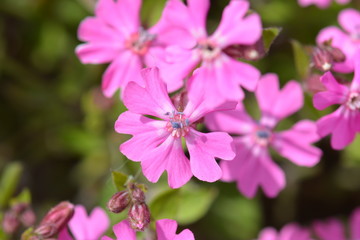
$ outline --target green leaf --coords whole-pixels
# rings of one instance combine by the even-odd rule
[[[149,205],[151,212],[152,217],[156,220],[167,218],[172,219],[176,219],[176,215],[178,211],[179,205],[181,203],[180,194],[181,189],[170,189],[168,190],[163,192],[158,195]]]
[[[29,190],[30,189],[24,188],[26,189],[23,189],[21,193],[16,196],[15,198],[11,199],[11,203],[9,204],[13,205],[19,203],[25,203],[30,204],[31,202],[31,194]]]
[[[295,40],[291,40],[291,42],[293,50],[295,63],[296,69],[298,74],[301,79],[305,79],[308,77],[309,73],[310,57],[307,53],[304,47],[299,42]]]
[[[177,221],[181,224],[188,224],[192,223],[196,221],[206,214],[218,193],[217,189],[213,188],[194,188],[196,187],[189,188],[185,187],[182,192],[181,197],[181,203],[179,206],[177,214]]]
[[[263,41],[264,45],[265,52],[266,54],[269,50],[273,42],[280,33],[282,29],[283,28],[277,27],[271,27],[269,28],[264,28],[262,34]]]
[[[5,169],[0,182],[0,208],[2,208],[6,207],[10,199],[13,195],[15,191],[21,175],[23,169],[20,163],[16,162],[15,162],[8,164]]]
[[[120,172],[114,171],[112,171],[112,179],[115,186],[118,192],[119,191],[125,190],[125,184],[127,181],[129,177],[129,176]]]
[[[156,220],[166,218],[175,219],[181,224],[189,224],[194,222],[198,220],[205,215],[210,207],[214,200],[217,195],[216,189],[203,187],[192,184],[187,184],[186,186],[180,189],[171,189],[163,192],[153,199],[149,206],[151,211],[152,217]]]

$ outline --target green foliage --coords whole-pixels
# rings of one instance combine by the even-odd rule
[[[23,169],[21,164],[17,162],[14,162],[7,165],[2,175],[0,182],[0,208],[5,208],[8,204],[10,199],[13,195],[15,192],[22,173]]]
[[[215,188],[210,188],[196,185],[192,184],[188,184],[180,189],[170,189],[163,192],[153,199],[149,206],[151,211],[152,217],[156,220],[166,218],[175,219],[181,224],[189,224],[194,222],[198,220],[204,216],[217,196],[217,192]]]
[[[117,191],[121,191],[126,189],[125,185],[127,182],[129,178],[129,176],[120,172],[114,171],[113,170],[111,174],[112,176],[112,180],[117,190]]]
[[[307,78],[309,74],[310,58],[305,49],[304,46],[301,45],[301,43],[295,40],[291,40],[291,42],[293,50],[295,64],[298,76],[302,79],[306,79]]]
[[[271,27],[269,28],[264,28],[262,34],[262,36],[264,44],[265,52],[267,53],[269,50],[271,46],[274,41],[278,36],[280,33],[282,29],[283,28],[277,27]]]

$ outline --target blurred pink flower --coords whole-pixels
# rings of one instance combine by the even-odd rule
[[[163,34],[160,36],[161,41],[167,42],[169,46],[166,50],[166,61],[160,69],[161,75],[168,85],[169,90],[172,91],[179,89],[183,84],[183,80],[200,62],[204,74],[200,74],[197,80],[198,87],[209,93],[208,94],[209,100],[215,103],[223,101],[224,99],[237,100],[244,98],[244,94],[239,85],[251,91],[255,90],[260,74],[259,70],[247,63],[237,61],[222,51],[227,47],[235,44],[250,45],[254,44],[260,39],[262,32],[262,26],[260,16],[255,13],[248,14],[249,6],[249,2],[244,0],[232,0],[224,10],[220,24],[213,34],[209,37],[206,31],[206,17],[210,4],[210,0],[188,0],[186,6],[181,0],[169,0],[163,12],[162,19],[162,24],[159,28]],[[166,76],[173,76],[171,79]]]
[[[280,232],[278,232],[273,228],[266,228],[261,231],[258,240],[311,240],[310,235],[310,233],[308,229],[300,227],[299,225],[294,223],[290,223],[283,227]]]
[[[88,17],[81,22],[78,31],[78,38],[86,43],[81,44],[76,48],[76,52],[82,63],[98,64],[105,63],[111,63],[104,74],[102,82],[102,89],[105,96],[110,98],[120,88],[124,88],[129,81],[135,79],[141,80],[139,76],[139,72],[145,65],[148,66],[155,64],[156,56],[163,51],[163,45],[156,40],[157,31],[154,27],[146,30],[140,26],[140,8],[143,0],[99,0],[95,10],[95,17]]]
[[[156,226],[157,240],[193,240],[195,239],[193,234],[190,230],[186,229],[180,233],[176,235],[177,225],[176,221],[168,219],[164,219],[156,221]],[[125,220],[113,226],[113,230],[116,236],[116,240],[136,240],[136,232],[131,228],[129,223]],[[115,240],[106,236],[105,236],[100,240]]]
[[[325,73],[321,78],[322,83],[326,87],[327,91],[320,92],[314,95],[313,100],[314,105],[318,110],[322,110],[332,105],[337,104],[341,105],[336,111],[319,119],[317,123],[318,127],[318,132],[321,137],[331,134],[331,146],[335,149],[339,150],[344,148],[354,140],[357,131],[360,131],[360,50],[356,56],[355,76],[350,87],[340,84],[337,81],[330,72]]]
[[[233,140],[227,133],[220,132],[204,133],[198,132],[193,125],[198,120],[207,113],[213,111],[220,109],[233,109],[237,102],[229,102],[216,108],[209,108],[202,89],[190,87],[188,94],[189,101],[184,109],[176,109],[168,96],[165,84],[159,79],[159,73],[157,68],[142,69],[142,75],[145,82],[145,87],[140,86],[134,82],[130,82],[124,91],[124,104],[130,110],[120,115],[115,124],[115,128],[118,133],[130,134],[134,137],[124,143],[120,147],[120,151],[131,160],[141,162],[143,172],[149,181],[153,182],[157,182],[162,173],[166,170],[168,174],[168,180],[170,187],[175,188],[180,187],[190,180],[193,174],[199,179],[204,181],[213,182],[221,178],[222,172],[214,157],[226,160],[232,160],[235,155],[232,144]],[[184,137],[190,156],[190,161],[185,155],[182,146],[182,137]],[[142,115],[151,115],[162,120],[158,120],[148,118]],[[196,81],[197,74],[194,74],[192,81]]]
[[[101,236],[105,233],[109,226],[110,222],[108,217],[104,210],[99,207],[94,208],[90,215],[88,216],[84,207],[78,204],[75,209],[75,213],[68,225],[70,229],[72,234],[76,240],[99,240]],[[73,240],[66,228],[65,228],[60,232],[58,240]]]
[[[295,124],[291,129],[275,133],[274,128],[280,120],[298,111],[303,106],[303,95],[300,84],[295,81],[290,81],[280,91],[278,77],[274,74],[266,74],[260,79],[258,87],[255,93],[261,112],[261,117],[260,121],[253,120],[245,111],[240,104],[236,110],[211,113],[205,117],[205,123],[209,129],[224,131],[233,134],[241,135],[234,138],[235,147],[237,151],[236,156],[233,161],[226,162],[222,160],[221,165],[223,172],[223,181],[237,181],[238,190],[248,197],[253,197],[256,193],[257,187],[262,187],[266,195],[270,197],[275,197],[285,186],[285,177],[284,173],[272,160],[269,153],[269,148],[273,147],[279,154],[300,166],[312,167],[319,162],[321,155],[321,150],[311,145],[319,139],[317,133],[316,124],[308,120],[303,120]]]
[[[331,40],[331,46],[338,48],[345,54],[346,58],[344,62],[335,63],[333,69],[338,72],[345,73],[349,73],[354,70],[355,58],[355,54],[360,48],[360,11],[353,9],[346,9],[341,11],[338,17],[338,21],[340,25],[345,31],[342,30],[337,27],[333,26],[327,27],[320,31],[318,35],[316,40],[318,44],[322,44],[327,41]]]
[[[347,238],[345,232],[343,224],[338,220],[335,218],[331,218],[325,221],[316,221],[313,225],[315,233],[319,238],[321,240],[344,240],[351,239],[355,240],[360,239],[360,208],[357,208],[353,213],[350,219],[350,224],[349,222],[350,230],[350,238]]]
[[[298,0],[298,2],[302,7],[306,7],[313,4],[320,8],[325,8],[329,7],[332,2],[332,0]],[[346,4],[350,2],[352,0],[334,0],[339,4]]]

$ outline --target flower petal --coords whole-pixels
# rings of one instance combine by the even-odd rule
[[[360,239],[360,208],[358,208],[353,211],[353,212],[350,219],[350,230],[352,239]]]
[[[124,36],[120,34],[116,30],[112,28],[99,18],[95,17],[86,17],[80,24],[78,30],[78,37],[81,41],[85,41],[101,43],[107,43],[115,46],[117,42],[119,44],[124,41]]]
[[[294,163],[300,166],[312,167],[319,162],[321,157],[322,153],[320,149],[310,144],[320,139],[317,133],[317,128],[315,123],[311,121],[307,120],[302,120],[296,124],[289,130],[281,132],[276,134],[274,139],[273,146],[283,157],[287,158]]]
[[[359,31],[360,17],[360,12],[354,9],[349,9],[351,8],[343,10],[339,13],[338,20],[338,21],[342,28],[346,30],[349,33],[356,33]]]
[[[106,63],[110,62],[114,59],[120,54],[121,54],[121,50],[119,49],[113,48],[106,44],[84,43],[86,44],[81,44],[77,46],[75,51],[77,55],[83,64],[93,64]]]
[[[259,14],[253,13],[245,17],[245,15],[249,8],[249,2],[242,0],[238,0],[236,1],[230,1],[229,5],[225,7],[223,12],[221,21],[217,29],[211,38],[216,40],[221,47],[223,47],[235,44],[243,44],[247,45],[254,44],[261,37],[262,31],[262,26]],[[233,26],[236,25],[236,27]]]
[[[140,58],[136,55],[133,54],[129,51],[123,51],[110,65],[105,72],[103,76],[102,85],[102,89],[105,96],[109,97],[113,96],[116,91],[120,88],[124,88],[130,80],[131,81],[142,82],[139,72],[142,67],[142,63]]]
[[[360,47],[359,49],[355,55],[354,60],[355,58],[354,63],[355,67],[354,68],[354,77],[351,86],[351,90],[354,91],[360,92]]]
[[[161,144],[156,148],[146,154],[144,154],[141,160],[141,163],[144,174],[150,182],[157,182],[162,173],[166,170],[168,173],[168,180],[170,188],[178,188],[182,186],[189,181],[192,176],[189,161],[185,155],[183,151],[180,139],[175,139],[170,134],[167,139]]]
[[[59,240],[73,240],[73,239],[70,235],[67,229],[67,227],[66,227],[62,229],[59,234],[58,239]]]
[[[277,235],[278,235],[276,230],[273,228],[271,228],[269,227],[264,229],[260,232],[258,240],[279,240]]]
[[[194,240],[194,236],[190,230],[186,229],[177,235],[176,232],[177,228],[177,224],[176,221],[169,219],[164,219],[156,221],[156,225],[157,239],[160,240]]]
[[[279,239],[284,240],[310,240],[310,233],[308,229],[300,227],[299,225],[294,223],[290,223],[283,227],[279,235]]]
[[[114,224],[113,230],[117,238],[116,240],[136,240],[136,234],[134,230],[130,227],[130,225],[127,220],[124,220],[119,223],[115,225]]]
[[[203,181],[212,182],[219,180],[221,178],[222,172],[220,168],[215,159],[216,156],[225,160],[232,160],[235,156],[235,152],[233,148],[232,142],[233,140],[227,133],[215,132],[204,134],[192,129],[186,137],[186,143],[189,151],[190,157],[190,161],[191,169],[194,175],[199,179]]]
[[[333,218],[323,222],[317,221],[313,223],[313,227],[316,234],[323,240],[345,240],[345,234],[343,226],[339,220]]]
[[[164,118],[167,113],[171,112],[175,109],[169,98],[165,85],[162,81],[159,76],[159,72],[158,68],[154,67],[155,68],[148,68],[141,71],[142,76],[145,83],[145,87],[142,87],[138,84],[134,82],[130,82],[127,86],[124,91],[123,100],[126,107],[131,111],[135,113],[146,115],[150,115],[155,116],[160,118]]]
[[[190,11],[192,17],[197,28],[197,31],[204,31],[204,35],[207,33],[205,32],[206,26],[206,20],[208,11],[210,7],[210,0],[188,0],[187,3],[188,3],[188,7]]]

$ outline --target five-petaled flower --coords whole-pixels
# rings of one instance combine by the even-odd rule
[[[272,147],[280,153],[283,157],[287,158],[297,165],[311,167],[319,162],[321,154],[321,150],[311,145],[311,144],[319,139],[317,132],[316,124],[308,120],[303,120],[295,124],[291,129],[279,132],[274,131],[275,127],[280,120],[292,114],[300,109],[303,104],[303,95],[300,84],[294,81],[288,82],[281,91],[279,88],[279,82],[276,74],[266,74],[261,79],[255,93],[261,110],[261,117],[260,121],[253,120],[244,110],[241,103],[236,110],[212,113],[205,117],[205,123],[212,130],[219,130],[238,135],[234,140],[237,153],[233,161],[226,162],[222,160],[221,165],[224,181],[237,181],[238,190],[248,197],[254,197],[258,186],[262,186],[266,195],[270,197],[275,197],[285,186],[285,177],[283,171],[271,160],[268,148]]]
[[[331,146],[335,149],[339,150],[344,148],[354,140],[356,133],[360,131],[360,51],[356,54],[355,71],[353,80],[350,87],[340,84],[329,71],[321,77],[321,81],[327,90],[314,94],[313,101],[315,108],[322,110],[332,105],[337,104],[341,105],[336,111],[319,119],[317,123],[318,127],[318,131],[321,137],[331,134]]]
[[[193,175],[203,181],[213,182],[221,178],[222,172],[215,158],[220,158],[224,160],[232,160],[235,156],[232,144],[232,138],[226,133],[221,132],[201,133],[195,129],[194,123],[209,112],[221,109],[232,109],[236,106],[236,102],[228,102],[216,107],[209,108],[205,95],[202,89],[192,87],[191,82],[196,81],[197,74],[189,81],[188,102],[184,109],[176,109],[169,98],[165,84],[160,80],[158,68],[149,68],[141,71],[146,87],[141,86],[134,82],[130,82],[124,90],[124,105],[130,110],[120,115],[115,124],[115,128],[118,133],[132,134],[132,138],[120,146],[120,151],[131,160],[140,161],[144,175],[152,182],[157,182],[162,173],[166,170],[168,174],[168,181],[171,188],[178,188],[185,184]],[[182,138],[184,138],[190,155],[190,161],[185,155],[182,146]],[[151,119],[142,115],[150,115],[162,120]]]
[[[262,30],[262,26],[260,16],[255,13],[248,14],[249,6],[249,2],[244,0],[232,0],[224,10],[220,24],[214,33],[209,37],[206,31],[206,17],[210,4],[210,0],[188,0],[186,6],[181,0],[169,0],[163,12],[162,19],[163,24],[158,28],[162,31],[161,40],[169,45],[166,50],[166,63],[159,65],[161,74],[168,85],[170,91],[178,89],[183,85],[183,79],[201,62],[200,68],[205,69],[199,75],[195,84],[200,88],[207,92],[208,97],[211,104],[216,104],[225,100],[238,100],[244,98],[244,94],[239,85],[251,91],[255,90],[260,74],[259,70],[249,64],[235,60],[222,51],[233,44],[251,45],[261,38]],[[166,78],[166,76],[172,76],[172,78]]]

